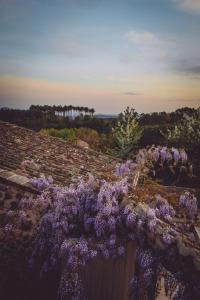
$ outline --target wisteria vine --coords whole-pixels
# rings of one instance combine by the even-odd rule
[[[133,299],[139,299],[141,290],[145,287],[151,290],[151,299],[155,298],[157,287],[157,281],[160,275],[164,277],[167,286],[166,291],[171,289],[171,295],[176,300],[175,295],[183,295],[181,299],[186,299],[184,295],[184,287],[176,272],[172,274],[164,268],[162,262],[164,253],[158,253],[148,244],[149,236],[153,241],[158,234],[161,244],[167,249],[175,244],[178,234],[178,229],[174,222],[175,210],[165,199],[158,195],[148,204],[131,201],[125,204],[124,199],[128,194],[131,187],[128,182],[128,178],[121,171],[125,166],[120,166],[118,170],[119,181],[111,183],[95,179],[91,174],[88,180],[80,179],[77,185],[73,184],[68,187],[59,187],[53,184],[53,179],[43,177],[33,180],[33,185],[41,191],[40,200],[50,207],[48,212],[43,216],[38,236],[30,263],[32,267],[38,266],[41,276],[58,269],[62,269],[59,291],[60,299],[85,299],[86,296],[81,278],[80,271],[87,263],[97,256],[107,259],[116,259],[124,256],[126,251],[126,243],[131,240],[137,241],[139,248],[136,262],[142,271],[141,275],[135,274],[130,286]],[[189,215],[193,217],[196,213],[195,198],[185,193],[180,199],[180,206],[184,205],[189,211]],[[134,162],[128,161],[125,167],[134,170],[135,166]],[[172,283],[168,288],[170,279]]]
[[[137,153],[133,158],[133,160],[130,159],[123,163],[118,165],[115,172],[117,176],[126,176],[136,172],[136,171],[140,172],[140,181],[144,182],[144,180],[150,176],[154,178],[155,176],[164,171],[169,170],[171,175],[173,175],[176,173],[180,175],[183,171],[189,177],[193,177],[192,166],[188,160],[188,156],[184,149],[169,148],[165,146],[152,146],[146,148],[140,149]]]

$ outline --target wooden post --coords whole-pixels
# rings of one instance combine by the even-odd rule
[[[136,249],[137,245],[133,242],[129,242],[126,247],[125,257],[114,260],[108,259],[108,260],[98,257],[85,267],[82,272],[82,277],[88,300],[129,300],[129,285],[130,281],[134,274],[135,266]]]

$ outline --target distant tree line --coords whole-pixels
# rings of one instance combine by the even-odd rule
[[[35,130],[39,130],[43,128],[55,128],[59,129],[66,128],[76,128],[85,127],[94,129],[101,133],[112,133],[112,129],[121,117],[121,113],[118,118],[98,118],[94,116],[95,110],[91,108],[79,106],[67,105],[62,106],[60,105],[31,105],[28,110],[24,110],[5,108],[0,108],[0,120],[12,123]],[[197,109],[185,107],[169,113],[165,112],[158,112],[137,114],[137,120],[139,125],[144,128],[143,136],[140,142],[142,147],[143,146],[153,143],[160,143],[164,142],[163,137],[160,132],[161,129],[164,130],[173,126],[181,120],[185,114],[192,117],[197,115]]]
[[[186,114],[190,116],[194,116],[196,115],[198,110],[194,108],[184,107],[179,109],[178,109],[173,112],[168,113],[163,111],[164,112],[157,112],[149,113],[143,114],[145,113],[140,114],[139,121],[140,125],[155,125],[170,124],[174,123],[173,124],[181,120],[182,119],[184,114]]]
[[[31,111],[39,112],[51,115],[53,114],[54,115],[71,118],[75,118],[73,117],[79,115],[83,114],[84,115],[89,114],[92,116],[94,115],[95,111],[93,108],[84,107],[80,106],[66,105],[63,106],[59,105],[52,105],[54,106],[46,105],[31,105],[29,109]]]
[[[59,129],[66,128],[77,128],[84,127],[94,129],[101,133],[105,133],[110,132],[113,125],[114,120],[112,118],[108,119],[101,119],[94,116],[95,110],[92,108],[78,106],[68,105],[60,106],[62,105],[52,105],[54,106],[46,105],[31,105],[29,109],[25,110],[17,109],[5,108],[7,107],[0,108],[0,120],[11,123],[38,131],[44,128],[55,128]]]

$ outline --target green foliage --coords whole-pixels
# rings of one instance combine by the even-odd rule
[[[67,129],[69,128],[59,129],[50,128],[48,129],[44,129],[40,130],[40,133],[44,135],[56,137],[61,138],[65,140],[67,139],[70,140],[75,140],[76,138],[77,132],[76,134],[77,129]]]
[[[67,139],[68,137],[68,130],[65,128],[58,131],[58,137],[62,138],[63,139]]]
[[[90,147],[95,150],[98,151],[108,154],[112,155],[115,154],[113,150],[116,146],[112,133],[106,133],[108,134],[101,133],[101,134],[96,131],[96,130],[88,128],[80,127],[82,128],[74,128],[54,129],[55,128],[43,129],[39,132],[44,135],[56,137],[66,140],[69,140],[74,141],[79,139],[89,144]]]
[[[133,108],[131,108],[131,110],[128,106],[125,111],[120,115],[119,120],[116,125],[113,131],[114,138],[116,142],[118,150],[119,150],[119,155],[123,156],[124,157],[128,155],[135,147],[138,143],[142,136],[143,132],[142,128],[139,125],[137,119],[137,114]]]
[[[98,149],[98,147],[100,143],[100,135],[96,130],[87,128],[80,128],[78,129],[77,130],[77,138],[78,138],[89,144],[91,148],[96,149]]]
[[[175,145],[183,147],[190,151],[200,147],[200,109],[198,109],[195,115],[191,116],[187,115],[189,114],[184,114],[182,120],[171,130],[168,129],[166,135],[164,132],[163,134],[169,143]]]
[[[58,130],[54,128],[51,128],[47,129],[42,129],[40,130],[40,134],[48,136],[58,137]]]

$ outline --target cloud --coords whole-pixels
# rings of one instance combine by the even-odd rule
[[[200,14],[200,0],[171,0],[176,6],[179,9],[187,12],[196,14]]]
[[[184,69],[185,72],[193,74],[200,75],[200,65],[194,65],[196,66],[192,65],[194,66],[189,66]]]
[[[161,39],[155,34],[151,32],[145,31],[139,31],[131,30],[125,34],[125,38],[130,42],[135,44],[144,45],[150,45],[159,44],[161,41]]]
[[[125,95],[130,96],[141,95],[139,93],[133,92],[126,92],[122,94]]]
[[[187,75],[193,75],[200,76],[200,59],[194,60],[195,59],[191,60],[183,59],[175,62],[174,66],[174,70],[184,74]]]
[[[174,102],[187,103],[189,105],[191,103],[195,104],[199,104],[200,106],[200,99],[187,99],[181,98],[183,99],[171,99],[167,101]]]
[[[124,64],[131,64],[135,66],[141,70],[145,70],[145,72],[155,72],[156,69],[160,70],[161,69],[166,68],[166,58],[168,57],[169,53],[174,46],[175,42],[171,37],[167,36],[161,36],[153,32],[136,30],[131,30],[124,34],[124,39],[131,44],[134,52],[137,56],[133,56],[132,61],[129,57],[123,56],[120,57],[120,62]]]

